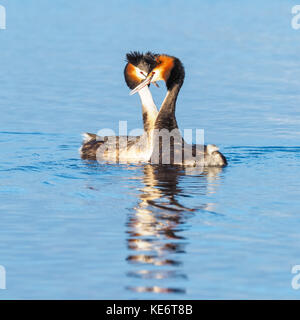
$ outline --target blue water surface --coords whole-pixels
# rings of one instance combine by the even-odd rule
[[[300,299],[300,292],[291,288],[292,266],[300,263],[300,89],[300,31],[291,28],[293,1],[282,0],[252,1],[223,0],[211,1],[162,1],[32,0],[22,1],[0,0],[7,13],[7,29],[0,31],[0,263],[6,270],[6,290],[0,290],[0,299],[266,299]],[[78,152],[83,131],[95,132],[104,128],[118,129],[119,120],[128,121],[128,129],[141,128],[142,118],[138,96],[131,96],[123,78],[126,52],[131,50],[151,51],[178,56],[185,65],[186,77],[177,105],[177,117],[180,128],[205,129],[205,142],[217,144],[228,159],[230,165],[223,169],[210,169],[197,176],[178,168],[143,165],[107,165],[82,161]],[[166,91],[162,84],[160,89],[150,87],[159,107]]]

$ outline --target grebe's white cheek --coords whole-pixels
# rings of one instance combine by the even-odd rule
[[[140,69],[137,67],[135,67],[136,76],[141,80],[145,80],[147,76],[144,71]]]
[[[161,72],[158,70],[152,72],[154,72],[154,75],[151,81],[151,82],[155,82],[161,80]]]

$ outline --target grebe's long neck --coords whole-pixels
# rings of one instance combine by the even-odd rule
[[[175,115],[176,102],[181,86],[181,84],[174,84],[172,88],[168,90],[159,112],[157,118],[155,122],[155,129],[166,129],[170,131],[178,127]]]
[[[144,130],[149,136],[150,132],[154,129],[155,122],[158,114],[158,112],[157,108],[153,100],[152,95],[147,85],[144,88],[139,91],[139,95],[141,100],[142,105],[143,121],[144,126]]]

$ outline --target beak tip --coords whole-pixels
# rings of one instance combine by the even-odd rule
[[[148,77],[142,82],[134,89],[130,92],[130,95],[136,94],[135,93],[140,91],[141,89],[150,84],[151,84],[151,81],[153,77],[153,75],[149,77]]]

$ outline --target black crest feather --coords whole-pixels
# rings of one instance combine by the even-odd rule
[[[139,64],[144,57],[145,56],[141,53],[137,51],[134,51],[126,54],[126,58],[127,62],[128,62],[136,66],[137,65]]]
[[[144,54],[138,51],[133,51],[131,52],[126,54],[126,60],[127,62],[132,64],[135,66],[139,65],[141,63],[146,63],[152,68],[153,68],[157,65],[156,58],[159,55],[157,55],[149,51]]]

